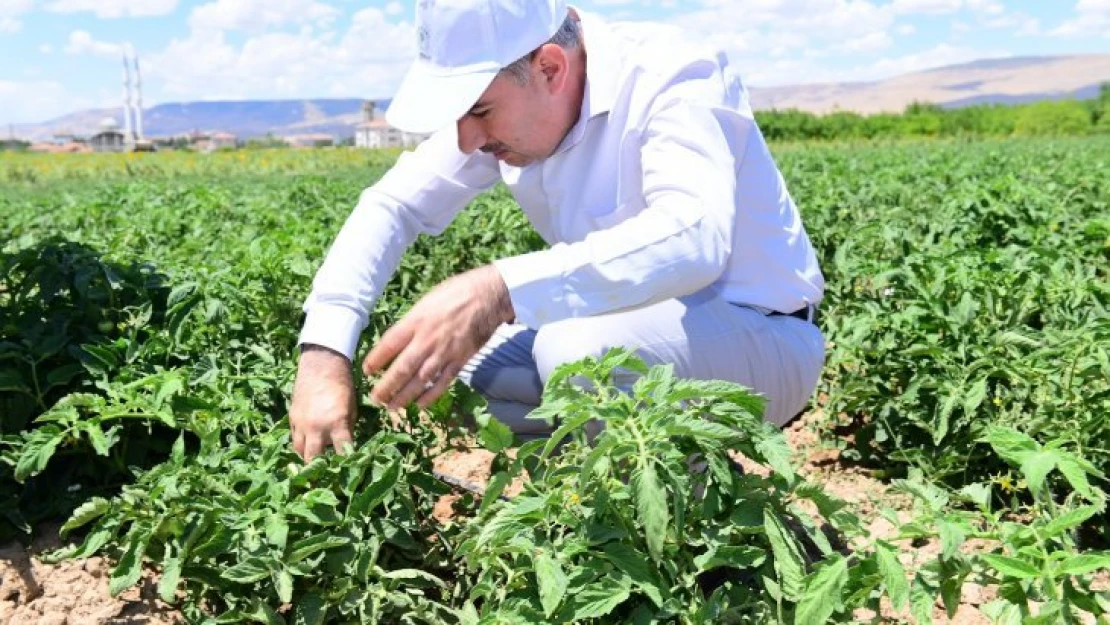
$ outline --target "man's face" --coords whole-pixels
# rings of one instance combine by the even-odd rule
[[[557,58],[553,66],[548,55],[533,59],[531,79],[523,85],[515,77],[504,72],[498,75],[472,108],[457,123],[459,149],[465,153],[481,150],[510,165],[521,167],[546,158],[553,153],[576,119],[582,102],[574,104],[566,89],[568,68],[563,54],[562,62]],[[571,107],[576,107],[573,116],[569,111]]]

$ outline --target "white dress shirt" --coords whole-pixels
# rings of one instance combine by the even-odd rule
[[[508,288],[518,322],[534,328],[557,321],[640,307],[714,286],[725,300],[767,311],[791,312],[821,300],[824,283],[816,258],[793,201],[757,127],[744,88],[725,56],[686,38],[680,30],[661,24],[610,23],[580,11],[587,61],[587,79],[580,118],[551,157],[521,168],[501,163],[488,153],[461,154],[454,127],[440,132],[400,159],[380,181],[364,191],[318,272],[304,307],[307,317],[299,341],[332,348],[352,359],[361,333],[368,323],[368,315],[406,250],[419,233],[439,234],[477,194],[503,180],[549,248],[494,262]]]

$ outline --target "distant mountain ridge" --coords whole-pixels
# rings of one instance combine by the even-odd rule
[[[330,134],[340,138],[353,136],[354,126],[362,120],[363,98],[331,99],[240,101],[206,101],[160,104],[143,111],[144,134],[148,137],[162,137],[178,135],[194,131],[229,132],[243,139],[271,134],[280,136],[314,133]],[[17,137],[41,141],[62,133],[80,135],[93,134],[105,118],[110,117],[122,123],[122,109],[112,108],[83,110],[40,124],[15,124],[14,130]],[[392,100],[374,100],[378,112],[386,110]]]
[[[1110,53],[1068,56],[1016,57],[981,60],[915,72],[871,82],[811,84],[748,89],[755,109],[798,109],[820,114],[840,110],[869,113],[902,111],[911,102],[931,102],[948,108],[988,103],[1012,104],[1049,99],[1096,97],[1100,83],[1110,81]],[[144,131],[148,137],[176,135],[195,130],[229,132],[243,139],[271,134],[280,136],[311,133],[327,133],[339,138],[351,137],[361,117],[362,98],[330,99],[240,101],[210,101],[161,104],[144,110]],[[15,136],[35,140],[47,140],[57,133],[92,134],[106,116],[123,121],[119,108],[83,110],[39,124],[15,124]],[[391,100],[375,100],[378,112],[387,110]]]
[[[1075,98],[1083,99],[1097,96],[1100,84],[1110,81],[1110,54],[987,59],[915,72],[870,82],[814,84],[751,89],[751,100],[756,109],[798,109],[816,113],[828,113],[836,110],[853,111],[865,114],[902,111],[911,102],[928,102],[947,107],[958,107],[979,104],[1013,104],[1044,100]]]

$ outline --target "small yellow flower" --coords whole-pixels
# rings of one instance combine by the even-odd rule
[[[1016,490],[1012,481],[1012,477],[1008,474],[997,479],[997,483],[1004,492],[1008,493],[1012,493]]]
[[[1001,398],[997,396],[993,398],[992,402],[996,407],[1000,407],[1004,404],[1003,403]]]
[[[571,505],[575,505],[579,504],[581,500],[580,496],[576,493],[571,493],[568,498],[568,500]]]

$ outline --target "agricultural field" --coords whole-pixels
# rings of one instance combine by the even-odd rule
[[[558,436],[521,445],[459,384],[429,411],[385,415],[362,400],[356,447],[349,456],[326,455],[305,466],[292,450],[286,418],[303,300],[315,270],[361,190],[382,175],[397,154],[338,150],[129,155],[0,155],[0,614],[1,622],[394,623],[1110,623],[1110,517],[1105,513],[1110,429],[1110,137],[772,145],[819,253],[828,284],[820,322],[828,343],[827,369],[810,409],[783,432],[760,421],[761,399],[730,383],[676,381],[667,368],[648,369],[629,394],[609,385],[612,369],[642,367],[624,351],[566,367],[553,378],[536,418],[560,418]],[[441,237],[418,239],[374,312],[363,351],[426,290],[453,274],[542,244],[502,188],[477,198]],[[607,426],[591,445],[583,428],[596,418]]]

